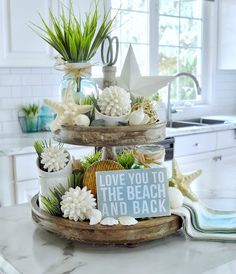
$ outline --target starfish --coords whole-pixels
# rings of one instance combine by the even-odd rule
[[[73,95],[72,90],[70,86],[67,87],[63,100],[63,102],[57,102],[52,100],[46,99],[45,98],[44,102],[48,107],[52,108],[57,115],[55,120],[51,123],[51,129],[53,132],[60,128],[61,125],[71,125],[75,124],[75,118],[79,116],[77,115],[83,114],[88,112],[92,109],[92,105],[80,105],[76,104]]]
[[[201,175],[202,171],[203,170],[198,170],[186,175],[182,174],[180,170],[176,160],[174,159],[173,158],[172,165],[172,178],[170,179],[176,187],[181,191],[184,196],[186,196],[193,201],[198,201],[198,199],[197,195],[192,192],[190,185],[195,179]]]

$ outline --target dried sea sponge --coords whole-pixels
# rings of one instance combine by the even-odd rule
[[[97,193],[96,186],[96,172],[99,171],[121,170],[125,169],[124,168],[122,165],[114,161],[110,160],[103,160],[101,161],[96,162],[89,167],[86,171],[84,175],[83,182],[83,186],[87,186],[88,189],[92,191],[91,192],[96,198]]]

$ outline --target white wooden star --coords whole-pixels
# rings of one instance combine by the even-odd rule
[[[117,78],[117,85],[125,89],[130,92],[135,96],[141,96],[148,97],[154,94],[161,88],[167,85],[174,77],[172,76],[141,76],[141,74],[139,68],[133,49],[131,45],[130,45],[122,70],[120,77]]]

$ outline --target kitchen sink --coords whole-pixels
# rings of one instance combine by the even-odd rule
[[[203,118],[192,118],[194,119],[190,119],[184,120],[184,122],[197,123],[203,124],[210,125],[222,124],[226,122],[223,120],[218,120]]]
[[[204,126],[205,124],[195,122],[185,121],[172,121],[171,126],[170,123],[167,123],[167,127],[174,128],[192,127],[195,126]]]
[[[172,121],[171,126],[170,123],[167,123],[167,127],[172,128],[182,128],[187,127],[200,126],[206,126],[211,125],[224,124],[225,121],[223,120],[218,120],[203,118],[192,118],[194,119],[189,119],[178,121]]]

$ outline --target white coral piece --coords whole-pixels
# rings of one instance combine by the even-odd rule
[[[104,114],[108,116],[117,117],[124,115],[126,115],[130,112],[131,108],[131,104],[130,93],[129,93],[125,90],[124,89],[117,86],[111,86],[106,88],[105,88],[102,93],[99,97],[97,102],[102,114]]]
[[[175,187],[169,187],[168,190],[170,206],[171,209],[176,209],[182,206],[183,205],[184,197],[180,190]]]
[[[103,219],[100,223],[101,225],[105,225],[109,226],[118,225],[119,224],[118,220],[112,217],[107,217]]]
[[[49,171],[47,172],[54,172],[58,171],[62,169],[66,166],[69,161],[69,153],[65,151],[65,149],[60,147],[54,146],[55,147],[51,146],[49,147],[44,149],[44,150],[41,155],[41,164],[43,164],[44,169],[47,170]]]
[[[128,216],[120,216],[118,219],[118,220],[121,225],[128,226],[137,224],[138,222],[134,217]]]
[[[60,204],[63,215],[64,218],[68,218],[71,220],[78,221],[78,220],[82,221],[91,217],[91,212],[96,206],[96,200],[91,192],[87,190],[87,187],[83,187],[82,190],[78,185],[75,189],[71,188],[62,196],[62,200]]]

